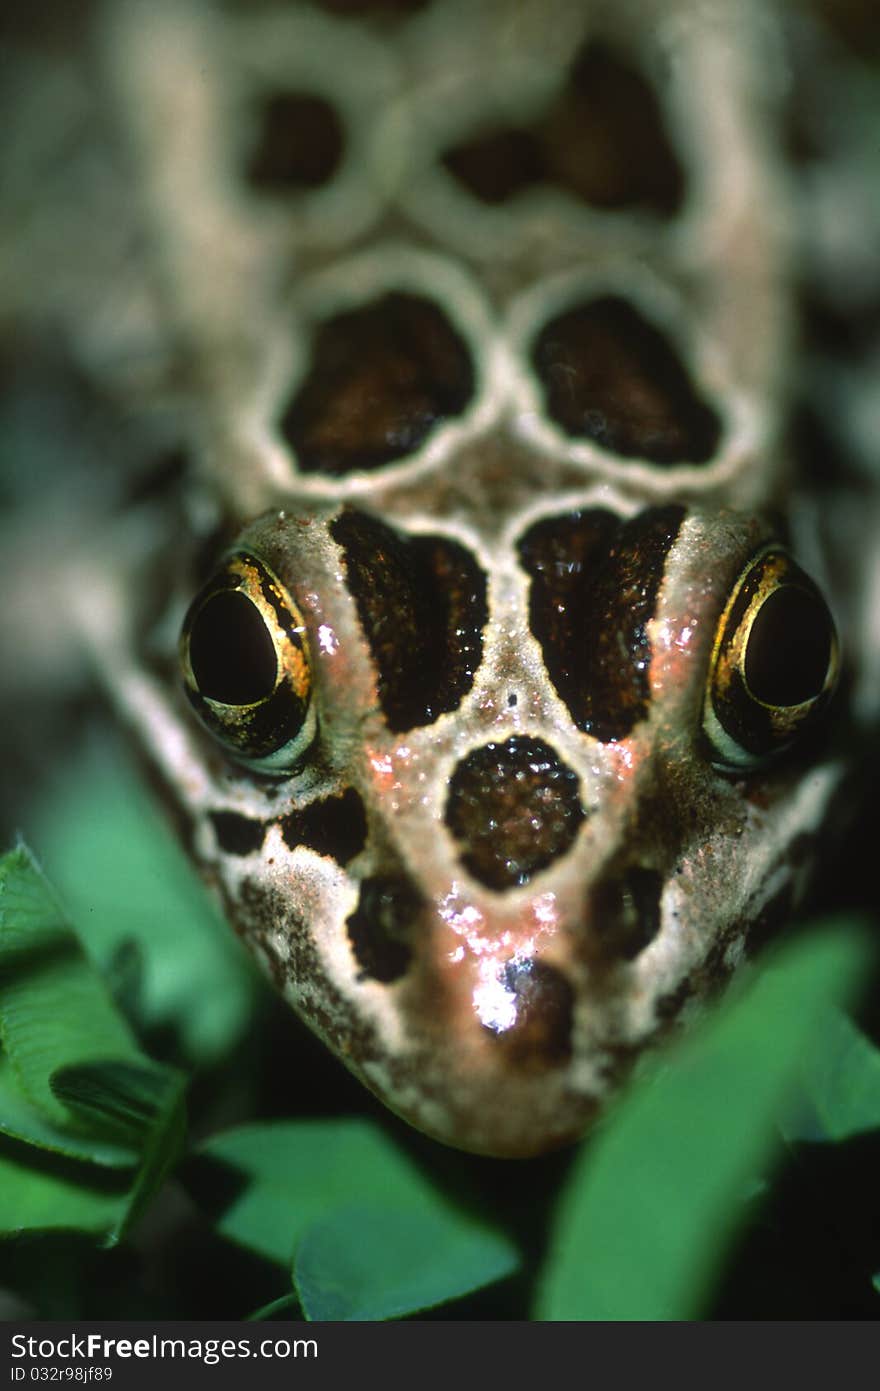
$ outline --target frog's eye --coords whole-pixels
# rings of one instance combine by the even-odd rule
[[[753,767],[791,746],[820,717],[833,691],[839,671],[839,647],[833,620],[820,590],[785,551],[770,546],[751,560],[735,585],[720,620],[712,655],[702,723],[718,765],[735,768]]]
[[[260,560],[247,553],[233,554],[196,597],[184,620],[180,642],[180,660],[186,694],[204,725],[233,755],[257,769],[271,773],[287,771],[301,764],[315,738],[316,721],[311,699],[311,676],[303,619],[281,582]]]

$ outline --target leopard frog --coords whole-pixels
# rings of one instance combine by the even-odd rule
[[[174,439],[169,479],[91,547],[71,597],[104,682],[175,806],[193,856],[240,934],[295,1010],[373,1093],[430,1136],[474,1152],[527,1157],[580,1135],[638,1055],[723,982],[799,896],[844,775],[833,696],[850,608],[831,593],[815,508],[795,505],[788,435],[795,202],[775,131],[786,62],[772,5],[660,0],[218,5],[164,1],[110,5],[97,32],[113,123],[123,131],[125,199],[107,200],[104,237],[114,285],[83,315],[82,352],[111,389],[139,400],[155,434]]]

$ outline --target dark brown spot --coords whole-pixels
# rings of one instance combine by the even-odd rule
[[[573,1016],[574,992],[569,982],[557,969],[537,959],[507,962],[501,973],[500,983],[507,998],[497,1020],[484,1023],[484,1027],[495,1039],[506,1059],[522,1069],[539,1070],[566,1062],[572,1054],[571,1036]],[[507,1016],[508,1009],[513,1022]]]
[[[661,897],[664,879],[653,869],[634,867],[601,882],[590,896],[587,930],[602,956],[632,960],[653,941],[661,926]]]
[[[461,860],[474,877],[491,889],[501,890],[527,883],[533,875],[569,849],[584,818],[576,776],[544,742],[515,735],[502,744],[490,743],[472,752],[458,764],[450,780],[445,817],[447,826],[461,846]]]
[[[357,605],[358,614],[378,670],[378,696],[389,728],[398,733],[433,722],[440,714],[455,709],[471,686],[482,656],[482,631],[487,620],[485,576],[468,550],[444,537],[405,537],[369,515],[349,509],[342,512],[330,528],[333,538],[343,547],[349,583]]]
[[[411,944],[418,919],[423,909],[421,897],[409,881],[403,877],[379,876],[362,881],[357,909],[347,919],[346,926],[350,942],[361,971],[361,977],[390,983],[398,979],[406,972],[411,956]]]
[[[581,53],[559,98],[529,128],[505,126],[484,129],[446,151],[443,162],[452,175],[476,197],[487,204],[498,205],[539,184],[555,184],[588,204],[608,209],[641,206],[665,217],[676,213],[684,197],[684,174],[667,136],[659,103],[645,77],[603,43],[593,42]]]
[[[720,435],[719,416],[699,397],[681,361],[664,335],[620,296],[606,295],[568,310],[546,324],[534,342],[533,359],[551,417],[571,436],[591,439],[603,449],[625,457],[645,459],[657,464],[705,463],[714,455]]]
[[[320,7],[332,13],[343,15],[390,17],[402,15],[421,10],[430,0],[317,0]]]
[[[566,514],[536,523],[518,545],[522,564],[531,577],[530,626],[542,647],[550,677],[578,727],[604,742],[623,739],[648,712],[651,649],[647,626],[654,613],[668,553],[677,536],[685,512],[677,505],[646,510],[627,522],[601,509]]]
[[[291,850],[302,844],[317,854],[331,856],[339,865],[346,865],[363,849],[366,842],[367,826],[363,803],[358,793],[350,787],[340,795],[319,800],[283,818],[280,824],[284,840]]]
[[[474,372],[467,347],[438,306],[425,298],[394,291],[365,306],[339,314],[322,323],[314,337],[310,370],[280,422],[283,434],[296,452],[300,469],[307,472],[319,471],[339,476],[354,470],[371,470],[415,452],[438,422],[462,414],[474,391]]]
[[[266,827],[262,822],[231,811],[220,811],[209,814],[219,847],[228,854],[239,856],[246,856],[261,848],[265,835]]]
[[[443,163],[452,175],[472,193],[484,202],[493,205],[501,204],[526,188],[542,181],[546,176],[546,161],[540,140],[530,131],[506,128],[486,131],[448,150],[443,158]]]
[[[258,136],[246,164],[245,177],[252,187],[263,192],[283,192],[318,188],[330,180],[338,168],[344,145],[344,134],[339,118],[331,105],[321,97],[301,92],[276,92],[266,98],[260,112]]]
[[[590,204],[611,209],[643,205],[663,215],[672,215],[683,201],[684,175],[666,133],[662,112],[653,90],[642,74],[605,44],[597,41],[588,45],[576,61],[566,91],[544,120],[542,131],[551,178]]]

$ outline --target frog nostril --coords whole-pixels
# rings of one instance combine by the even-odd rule
[[[451,778],[445,816],[447,826],[459,844],[462,862],[479,882],[496,891],[528,883],[532,876],[570,848],[585,814],[579,796],[577,776],[545,742],[517,735],[500,744],[489,743],[471,752],[457,766]]]

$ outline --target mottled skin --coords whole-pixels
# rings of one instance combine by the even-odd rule
[[[161,294],[157,334],[179,369],[189,447],[193,536],[169,535],[145,512],[142,559],[109,537],[78,615],[107,685],[188,823],[194,855],[237,929],[299,1014],[385,1103],[431,1135],[471,1151],[529,1156],[580,1135],[634,1056],[736,969],[754,930],[803,889],[806,846],[819,832],[844,768],[833,747],[732,770],[713,748],[703,720],[719,622],[749,559],[774,538],[790,484],[782,437],[788,333],[788,194],[774,152],[768,6],[667,0],[609,5],[523,4],[440,1],[398,24],[337,20],[303,5],[229,16],[194,3],[111,7],[102,38],[137,181]],[[290,767],[253,771],[208,734],[184,696],[170,634],[228,546],[266,565],[294,603],[308,665],[313,729]],[[634,196],[571,166],[581,120],[539,118],[591,37],[655,76],[678,195],[636,179]],[[282,81],[308,83],[341,112],[349,147],[321,185],[271,191],[273,160],[261,154],[259,180],[242,181],[244,110]],[[510,112],[561,148],[558,177],[512,203],[456,185],[444,154]],[[144,577],[162,575],[169,594],[158,622],[145,625]],[[212,524],[220,536],[205,569],[205,537]],[[617,127],[600,113],[601,140]],[[634,162],[641,146],[621,131]]]
[[[605,744],[578,730],[550,682],[528,620],[528,585],[499,545],[494,557],[476,546],[489,575],[511,572],[492,597],[496,620],[484,632],[484,655],[470,690],[456,710],[403,734],[390,732],[377,697],[375,667],[337,549],[320,519],[272,514],[249,528],[242,539],[282,576],[304,615],[318,696],[319,744],[302,770],[275,787],[249,787],[204,752],[200,772],[214,783],[205,804],[241,807],[268,827],[262,845],[245,855],[226,855],[215,834],[201,832],[198,849],[220,880],[234,923],[261,954],[291,1002],[383,1099],[428,1131],[470,1149],[527,1154],[578,1134],[626,1062],[688,999],[733,970],[768,899],[795,887],[789,844],[817,829],[840,770],[835,763],[791,764],[743,780],[710,766],[701,721],[709,661],[718,621],[734,579],[767,532],[734,514],[689,514],[670,553],[656,608],[650,622],[649,711],[624,738]],[[451,784],[472,751],[525,739],[543,741],[575,776],[582,815],[563,851],[531,874],[527,840],[553,839],[560,794],[544,774],[521,804],[509,783],[485,788],[475,814],[511,818],[503,830],[527,869],[507,860],[501,889],[464,864],[473,843],[459,839],[447,824]],[[333,861],[333,847],[290,846],[278,828],[288,810],[354,788],[366,809],[367,843],[341,870]],[[369,899],[359,933],[352,930],[360,883],[384,885],[385,900]],[[406,913],[394,915],[395,898],[403,895]]]

